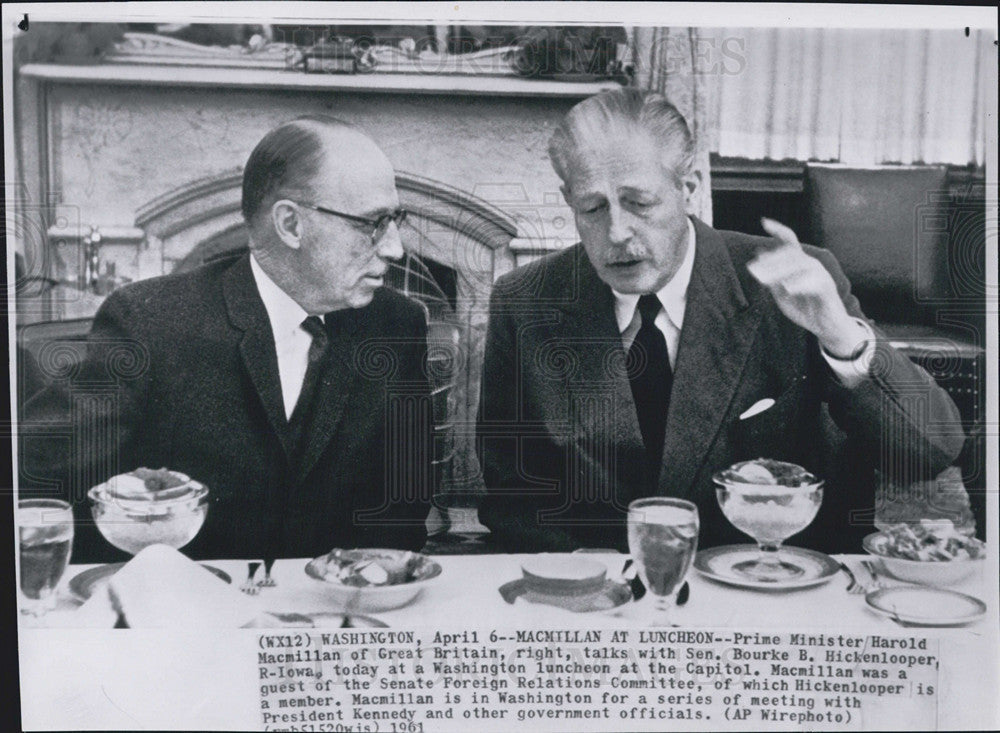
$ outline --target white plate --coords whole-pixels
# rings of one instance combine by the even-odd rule
[[[730,585],[758,590],[773,590],[780,591],[807,588],[828,582],[839,570],[839,564],[827,555],[816,551],[784,545],[779,552],[785,559],[801,567],[805,572],[800,576],[786,580],[776,581],[762,581],[749,578],[733,569],[737,563],[755,559],[759,553],[757,545],[748,545],[721,546],[698,551],[694,563],[695,569],[707,578]]]
[[[68,587],[72,595],[82,602],[86,601],[100,585],[106,584],[115,573],[123,567],[124,563],[102,565],[82,571],[69,580]],[[201,566],[227,583],[231,583],[231,577],[225,572],[213,566],[202,564]]]
[[[977,598],[952,591],[934,588],[913,586],[887,588],[871,592],[866,595],[866,602],[875,611],[905,623],[927,626],[953,626],[965,624],[980,618],[986,611],[986,605]]]

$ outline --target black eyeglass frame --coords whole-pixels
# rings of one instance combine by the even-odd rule
[[[399,208],[392,212],[384,214],[375,219],[360,216],[337,211],[330,208],[305,202],[294,202],[300,205],[313,210],[330,215],[336,216],[355,223],[364,224],[372,228],[370,235],[372,244],[377,245],[387,231],[390,223],[395,222],[398,228],[406,219],[408,213],[407,209]]]

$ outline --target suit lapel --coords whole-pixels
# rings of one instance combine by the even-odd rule
[[[273,335],[268,317],[254,280],[248,255],[241,258],[225,273],[223,283],[223,294],[231,323],[242,332],[239,348],[244,366],[262,404],[271,428],[279,438],[286,455],[290,457],[293,449],[288,433]]]
[[[623,508],[634,497],[642,484],[642,464],[633,458],[643,455],[644,446],[625,366],[626,357],[614,312],[614,296],[609,286],[600,279],[580,245],[573,276],[575,283],[558,291],[574,293],[570,300],[558,305],[567,315],[558,329],[560,342],[571,348],[579,362],[570,386],[570,409],[575,411],[569,421],[579,432],[577,436],[596,437],[605,444],[585,446],[595,452],[595,459],[617,478],[616,497]]]
[[[297,470],[300,479],[304,478],[314,466],[333,436],[344,409],[347,397],[357,389],[358,372],[354,365],[354,354],[364,341],[366,330],[359,327],[359,311],[344,313],[338,320],[339,326],[331,337],[325,365],[313,397],[315,402],[309,423],[302,426],[300,441],[302,448]]]
[[[743,371],[744,366],[760,320],[760,309],[747,301],[724,240],[718,232],[696,220],[696,254],[676,363],[665,437],[663,465],[659,481],[659,493],[677,496],[690,496],[693,482],[720,428]]]

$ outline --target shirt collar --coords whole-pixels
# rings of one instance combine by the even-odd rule
[[[274,282],[259,265],[252,252],[250,258],[251,269],[259,293],[268,315],[273,334],[276,339],[282,338],[297,331],[308,314],[303,308]]]
[[[694,264],[696,235],[692,221],[688,217],[688,245],[683,259],[679,268],[673,277],[657,292],[657,296],[673,326],[679,331],[682,327],[686,308],[686,299]],[[624,332],[632,322],[640,295],[620,293],[612,289],[615,297],[615,314],[620,333]]]

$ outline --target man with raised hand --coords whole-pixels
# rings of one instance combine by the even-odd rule
[[[625,513],[631,499],[659,494],[695,501],[701,514],[700,547],[749,540],[724,518],[716,500],[712,474],[738,461],[765,457],[798,463],[828,481],[818,519],[795,542],[820,549],[855,549],[870,520],[857,511],[874,507],[874,467],[901,463],[917,474],[934,475],[958,457],[963,441],[957,409],[932,378],[890,347],[865,318],[832,254],[800,243],[793,232],[775,221],[762,222],[770,238],[714,230],[689,214],[700,177],[692,168],[694,144],[684,119],[662,95],[628,88],[600,93],[576,105],[552,134],[550,155],[582,242],[509,273],[495,283],[486,348],[478,437],[487,494],[479,512],[498,546],[509,551],[570,550],[581,546],[626,548]]]

